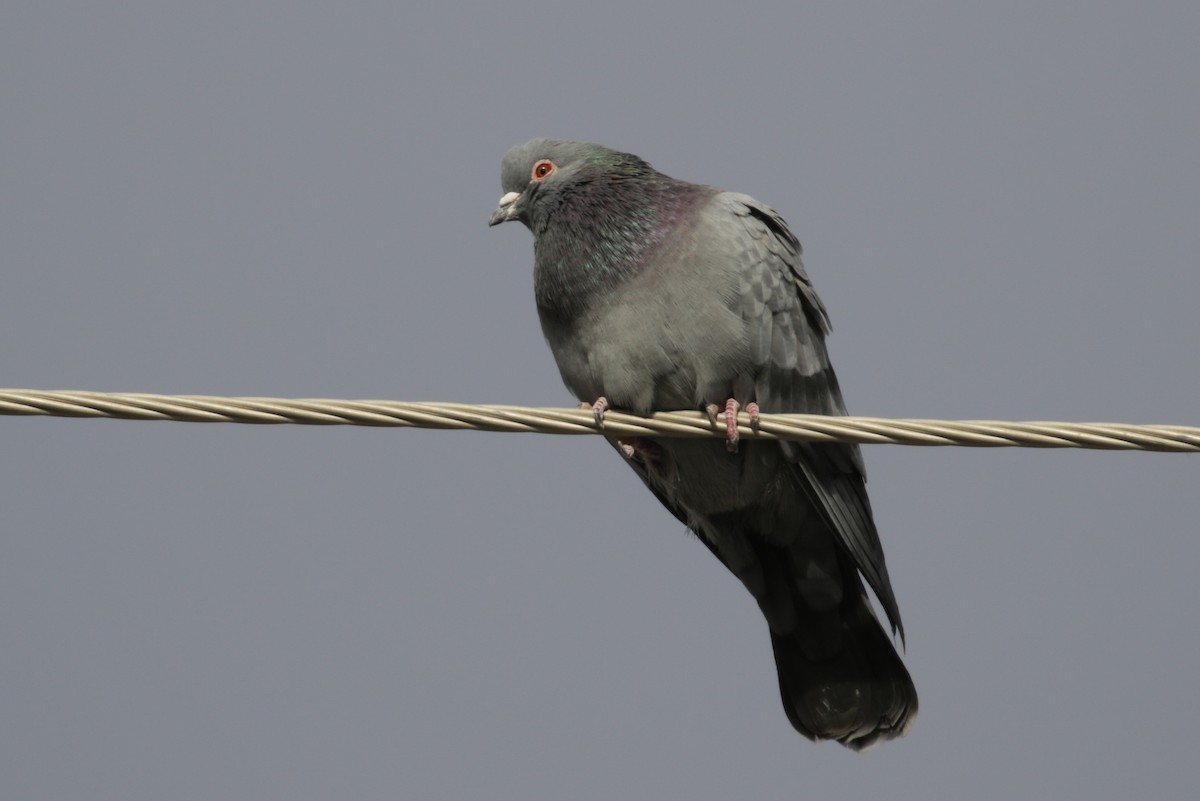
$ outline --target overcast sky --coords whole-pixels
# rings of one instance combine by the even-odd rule
[[[851,412],[883,416],[1199,423],[1200,3],[696,3],[559,4],[59,3],[7,0],[0,9],[0,387],[569,405],[538,327],[531,291],[532,239],[521,226],[486,227],[499,194],[499,159],[512,144],[540,135],[592,140],[639,154],[669,175],[749,193],[781,211],[804,243],[807,267],[834,320],[830,348]],[[2,417],[0,425],[0,797],[7,799],[796,799],[1186,799],[1198,795],[1200,456],[1155,454],[867,447],[872,500],[909,637],[906,660],[922,698],[911,734],[862,755],[798,737],[781,710],[766,625],[750,595],[650,495],[607,445],[589,438],[373,429],[233,426]]]

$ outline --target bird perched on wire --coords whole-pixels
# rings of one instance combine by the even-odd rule
[[[823,342],[830,329],[827,314],[802,265],[797,240],[777,212],[748,196],[669,178],[635,156],[589,143],[537,139],[512,148],[502,160],[502,197],[488,224],[519,220],[534,233],[534,294],[542,328],[567,387],[601,420],[609,408],[639,414],[678,409],[704,409],[726,431],[726,441],[635,437],[613,442],[655,496],[704,543],[756,598],[770,630],[784,709],[794,728],[809,739],[834,739],[855,750],[905,734],[917,712],[916,691],[891,639],[903,627],[866,493],[862,457],[855,444],[739,440],[737,413],[744,410],[755,427],[760,412],[847,413]],[[877,596],[893,629],[889,636],[873,613],[862,578]]]

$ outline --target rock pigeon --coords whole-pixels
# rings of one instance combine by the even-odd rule
[[[608,408],[644,415],[657,411],[699,409],[725,424],[727,441],[638,437],[612,441],[649,489],[750,591],[768,622],[785,713],[796,730],[809,739],[831,739],[857,750],[904,734],[917,715],[917,693],[891,639],[903,626],[865,490],[864,465],[857,445],[738,440],[737,411],[745,410],[755,425],[760,412],[847,413],[823,342],[830,329],[828,316],[801,263],[799,243],[777,212],[748,196],[669,178],[633,155],[589,143],[536,139],[511,149],[502,160],[502,197],[488,224],[519,220],[534,234],[534,292],[541,325],[567,388],[601,419]],[[873,613],[862,579],[872,588],[891,624],[890,636]]]

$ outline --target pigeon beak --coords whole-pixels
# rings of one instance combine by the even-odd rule
[[[521,193],[515,192],[508,192],[500,198],[499,203],[489,219],[489,226],[494,226],[513,219],[517,217],[519,213],[517,209],[517,202],[521,197]]]

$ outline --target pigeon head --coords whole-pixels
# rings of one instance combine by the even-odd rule
[[[619,152],[596,144],[540,138],[513,147],[503,158],[501,169],[501,181],[504,194],[489,220],[491,226],[512,220],[520,221],[536,233],[545,227],[554,211],[572,198],[580,195],[583,188],[596,183],[606,184],[614,180],[659,176],[646,162],[634,155]]]
[[[493,226],[513,219],[522,222],[534,233],[534,294],[543,319],[571,319],[584,311],[594,300],[650,267],[660,245],[716,191],[712,188],[675,180],[657,171],[639,157],[594,144],[548,139],[536,139],[510,149],[501,164],[502,196],[488,223]]]

